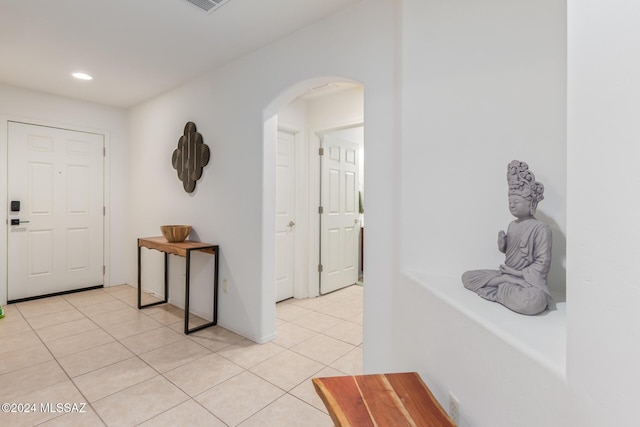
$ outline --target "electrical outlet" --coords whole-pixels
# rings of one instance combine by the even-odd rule
[[[227,293],[228,291],[228,282],[227,278],[223,278],[222,285],[223,292]]]
[[[460,403],[456,396],[451,392],[449,394],[449,415],[453,422],[457,425],[459,424],[459,414],[460,416],[459,409]]]

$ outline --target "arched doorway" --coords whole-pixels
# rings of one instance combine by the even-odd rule
[[[265,243],[264,250],[273,256],[273,281],[264,283],[273,283],[274,302],[278,299],[283,299],[276,288],[278,280],[282,277],[281,270],[287,264],[278,258],[282,251],[278,246],[290,245],[295,258],[292,262],[293,268],[286,267],[293,279],[290,296],[298,299],[317,296],[323,293],[320,288],[321,274],[318,270],[321,256],[321,217],[318,203],[321,193],[321,186],[319,150],[327,137],[339,137],[350,138],[354,135],[361,135],[357,154],[360,165],[363,160],[364,125],[363,86],[356,82],[338,78],[323,78],[303,82],[288,89],[265,110],[265,176],[270,182],[265,181],[265,201],[271,201],[273,209],[266,203],[264,209]],[[361,206],[359,202],[364,192],[364,185],[356,186],[356,205],[357,225],[351,220],[352,228],[356,233],[355,275],[352,284],[361,280],[360,241]],[[294,189],[293,202],[279,193],[279,187]],[[284,185],[280,181],[291,175],[290,158],[294,161],[292,184]],[[348,317],[362,324],[362,301],[360,301],[360,312]],[[334,297],[338,305],[334,314],[356,309],[343,307]],[[363,183],[363,173],[356,178],[357,183]]]
[[[292,297],[299,298],[313,297],[362,281],[361,226],[363,222],[364,178],[364,159],[363,86],[354,82],[334,81],[317,85],[313,84],[293,98],[277,112],[269,131],[274,132],[275,182],[275,219],[276,227],[274,239],[276,302]]]

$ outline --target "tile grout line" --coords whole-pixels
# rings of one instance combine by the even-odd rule
[[[146,379],[137,383],[124,388],[107,395],[100,398],[95,401],[96,402],[137,386],[156,377],[161,377],[170,383],[184,393],[188,397],[185,401],[177,403],[177,404],[158,414],[153,415],[149,418],[142,421],[137,424],[141,424],[150,420],[178,406],[183,404],[188,401],[193,399],[191,396],[175,384],[162,373],[155,368],[142,358],[140,354],[135,353],[128,347],[118,339],[100,325],[95,322],[94,319],[90,318],[83,312],[76,307],[79,311],[91,321],[99,328],[111,337],[114,341],[118,343],[132,353],[132,356],[126,359],[115,362],[110,364],[103,367],[98,368],[81,375],[83,375],[103,369],[108,367],[113,366],[124,361],[130,360],[136,358],[156,373],[154,377]],[[87,398],[87,401],[91,406],[93,410],[100,419],[105,425],[109,425],[105,421],[100,415],[98,411],[93,407],[92,403]],[[80,391],[78,386],[72,378],[70,378],[74,385],[86,399],[86,396]],[[165,327],[171,330],[173,329],[170,326],[161,322],[158,323],[162,323],[162,327]],[[138,309],[140,313],[148,318],[152,317],[148,314],[143,312]],[[149,331],[145,331],[124,338],[129,338],[129,337],[143,334]],[[113,297],[119,301],[124,301],[117,297]],[[167,345],[159,347],[160,348],[164,347]],[[96,346],[95,348],[100,346]]]
[[[207,351],[207,353],[172,368],[164,372],[160,372],[141,357],[143,353],[138,354],[133,352],[131,348],[126,345],[94,320],[95,315],[90,315],[83,311],[84,307],[101,304],[100,302],[86,306],[75,301],[77,305],[63,297],[62,299],[69,304],[83,316],[75,320],[87,319],[100,330],[109,336],[112,340],[125,348],[132,356],[82,374],[83,375],[105,368],[135,357],[155,372],[154,378],[159,376],[185,395],[188,399],[169,407],[141,422],[143,423],[174,409],[179,406],[189,401],[193,402],[217,419],[225,423],[213,412],[196,400],[199,396],[215,388],[244,373],[253,375],[270,385],[280,390],[283,394],[256,410],[252,409],[252,413],[237,423],[240,425],[282,398],[287,395],[324,415],[327,414],[310,403],[291,392],[304,384],[324,369],[333,369],[348,375],[344,372],[332,367],[331,364],[351,353],[355,350],[362,347],[362,342],[356,345],[348,341],[328,335],[328,331],[341,324],[352,325],[362,327],[362,323],[351,320],[357,318],[358,314],[345,318],[346,316],[341,317],[322,311],[324,306],[333,305],[335,301],[327,303],[321,307],[313,307],[309,304],[299,305],[294,300],[286,304],[310,312],[305,314],[315,313],[330,317],[339,323],[320,331],[316,331],[296,323],[296,320],[305,315],[298,316],[289,320],[278,318],[276,313],[276,319],[284,324],[290,324],[310,332],[312,335],[288,347],[271,342],[281,350],[248,367],[245,367],[234,362],[233,358],[221,353],[243,340],[229,344],[215,350],[209,348],[196,340],[197,336],[186,336],[190,342]],[[241,368],[239,372],[207,389],[192,396],[184,389],[169,378],[167,374],[172,371],[209,356],[213,354]],[[255,373],[251,369],[281,354],[286,351],[319,364],[319,368],[308,377],[295,383],[286,389]],[[336,341],[349,346],[347,351],[328,363],[315,359],[297,351],[291,348],[319,336]],[[47,350],[49,354],[71,382],[79,393],[86,399],[86,395],[81,391],[75,381],[62,366],[57,358],[32,325],[19,307],[16,308],[29,327],[29,330],[35,334],[40,342]],[[103,288],[101,292],[112,297],[114,301],[120,301],[132,308],[137,308],[128,302],[131,298],[130,294],[122,297],[113,295],[117,292],[108,292]],[[138,310],[141,314],[160,323],[162,328],[176,332],[179,332],[171,326],[181,322],[165,323],[152,317],[151,315]],[[150,379],[146,379],[95,401],[100,400],[136,386]],[[87,399],[87,402],[101,421],[106,424],[106,422]],[[172,345],[168,343],[148,351],[153,351]],[[134,337],[150,331],[143,331],[125,338]],[[90,348],[94,349],[107,344],[100,344]],[[58,324],[63,325],[74,320]],[[69,336],[73,336],[83,332],[79,332]],[[356,306],[355,311],[359,311]]]
[[[84,399],[86,404],[89,405],[92,410],[104,425],[107,426],[106,422],[102,418],[99,413],[98,413],[84,393],[80,389],[60,363],[57,356],[53,354],[53,353],[47,344],[43,340],[33,327],[26,317],[21,311],[19,306],[15,306],[21,313],[23,317],[27,322],[34,333],[38,338],[42,344],[47,350],[53,359],[60,369],[64,374],[75,389]],[[55,419],[64,416],[64,413],[60,413],[59,415],[50,419]],[[81,312],[76,307],[72,305],[72,306],[86,318],[85,314]],[[64,381],[60,381],[59,383],[53,384],[48,387],[55,385],[60,384]],[[51,420],[46,420],[41,423],[42,424]],[[66,301],[65,297],[61,298]]]
[[[96,325],[100,328],[103,329],[105,333],[109,334],[115,341],[129,350],[133,355],[132,357],[124,360],[128,360],[135,357],[154,371],[157,375],[167,381],[183,393],[188,397],[185,401],[180,402],[175,405],[170,407],[165,410],[146,419],[136,425],[139,425],[149,421],[189,401],[192,401],[196,404],[201,407],[217,419],[221,421],[216,415],[203,406],[192,396],[184,390],[177,384],[174,383],[171,379],[166,377],[166,373],[190,363],[216,353],[203,346],[194,340],[190,339],[189,341],[209,351],[210,353],[173,368],[163,373],[159,371],[140,356],[145,353],[138,354],[134,352],[117,338],[104,329],[101,325]],[[146,380],[136,383],[96,400],[96,402],[139,385],[151,379],[146,379]],[[173,330],[170,325],[180,323],[180,321],[169,324],[165,324],[153,318],[151,314],[142,312],[139,308],[137,311],[147,317],[157,321],[162,324],[162,327]],[[159,347],[148,351],[148,352],[153,351],[172,345],[172,342]],[[137,334],[132,335],[124,338],[134,337],[148,332],[150,331],[144,331]],[[107,366],[112,366],[123,361],[119,361]],[[103,368],[99,368],[90,372],[94,372]],[[95,409],[94,412],[98,413]],[[191,338],[187,336],[186,338]]]

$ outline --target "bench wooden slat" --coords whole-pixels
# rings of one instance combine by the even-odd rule
[[[420,427],[455,427],[455,425],[416,372],[408,373],[384,374],[313,378],[314,387],[326,406],[333,421],[339,427],[401,427],[405,426]]]
[[[317,392],[328,409],[330,415],[336,426],[350,426],[375,427],[366,408],[354,377],[328,377],[326,378],[314,378],[312,381]],[[342,405],[338,402],[349,402],[349,405]]]
[[[403,374],[386,374],[387,378],[402,401],[407,409],[415,418],[427,423],[423,425],[434,426],[450,427],[455,425],[417,373],[413,372],[411,376]]]
[[[370,416],[373,420],[375,425],[380,426],[415,427],[415,424],[411,422],[411,417],[398,397],[390,383],[387,380],[385,375],[369,375],[355,377],[355,382],[359,385],[360,393],[368,410]]]

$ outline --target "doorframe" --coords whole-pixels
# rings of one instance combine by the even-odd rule
[[[103,218],[103,266],[104,264],[103,284],[106,288],[110,283],[110,151],[110,132],[83,126],[72,125],[18,116],[6,115],[0,115],[0,164],[6,173],[0,174],[0,200],[5,208],[0,209],[0,305],[6,305],[8,294],[8,217],[7,213],[9,204],[8,193],[8,177],[6,172],[8,168],[8,128],[9,122],[17,122],[32,125],[49,127],[68,130],[101,135],[103,137],[105,153],[103,159],[103,204],[105,211]]]
[[[310,177],[310,187],[309,210],[310,216],[309,221],[310,233],[309,246],[310,244],[309,257],[309,261],[310,265],[308,277],[309,285],[309,297],[313,297],[326,295],[321,293],[321,274],[317,268],[320,262],[321,253],[320,248],[321,241],[320,216],[317,209],[320,205],[321,191],[320,187],[321,181],[321,167],[320,165],[321,159],[318,153],[322,143],[324,135],[332,132],[360,127],[365,127],[364,119],[355,121],[350,121],[326,127],[311,129],[310,134],[310,140],[309,145],[313,148],[309,151]]]

